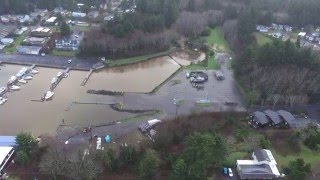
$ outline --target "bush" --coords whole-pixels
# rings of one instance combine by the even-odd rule
[[[210,27],[206,26],[208,27],[205,27],[201,34],[201,36],[209,36],[211,34],[211,30]]]
[[[120,148],[119,159],[121,164],[124,165],[131,165],[137,162],[138,158],[138,155],[135,149],[132,145],[127,145],[129,146],[121,146]]]
[[[260,142],[259,143],[261,147],[261,148],[266,149],[267,149],[271,147],[271,143],[266,137],[262,137],[261,139],[260,137]]]
[[[147,150],[143,158],[139,163],[138,170],[139,170],[139,174],[142,180],[143,179],[153,179],[153,178],[156,174],[157,168],[159,165],[159,160],[155,151],[148,149],[150,150]]]
[[[301,180],[305,178],[307,174],[311,172],[311,165],[308,163],[306,164],[303,159],[299,158],[294,161],[291,161],[288,166],[288,167],[285,168],[286,173],[287,173],[290,180]]]

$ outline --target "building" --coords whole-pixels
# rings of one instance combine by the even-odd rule
[[[1,43],[7,46],[7,45],[11,45],[14,41],[14,39],[12,38],[2,38],[0,41]]]
[[[293,29],[294,28],[288,25],[284,25],[283,27],[286,32],[292,32]]]
[[[286,125],[289,125],[291,127],[295,127],[295,122],[294,124],[295,117],[289,112],[284,110],[281,110],[277,111],[277,112],[282,120],[284,120]]]
[[[14,152],[14,148],[10,146],[0,146],[0,178],[4,173],[4,171],[6,167],[7,167],[11,160],[13,156]]]
[[[99,12],[97,11],[92,11],[88,13],[88,17],[94,19],[98,17],[99,16]]]
[[[19,22],[22,23],[30,21],[30,16],[28,15],[20,15],[17,17]]]
[[[252,154],[252,159],[248,160],[237,160],[236,163],[236,168],[238,173],[240,177],[240,179],[276,179],[282,177],[277,167],[277,163],[274,158],[270,150],[264,149],[256,149]]]
[[[107,15],[109,16],[105,16],[104,19],[106,21],[110,21],[114,19],[114,16],[112,15]]]
[[[259,32],[264,33],[268,33],[268,32],[270,28],[265,26],[259,25],[257,25],[256,28]]]
[[[18,46],[17,48],[17,52],[21,54],[34,55],[40,55],[42,48],[43,47],[37,46]]]
[[[51,17],[50,18],[46,20],[46,24],[54,24],[56,22],[57,18],[58,17],[53,17],[55,16]]]
[[[0,136],[0,147],[5,146],[12,146],[12,147],[16,146],[16,142],[15,139],[16,141],[16,136]]]
[[[26,27],[22,27],[20,28],[15,30],[14,33],[16,35],[21,35],[29,29]]]
[[[87,16],[87,14],[86,13],[78,12],[72,12],[72,17],[77,18],[83,18]]]
[[[24,45],[39,46],[41,46],[48,42],[49,38],[50,37],[39,38],[41,37],[29,37],[25,39],[24,38],[23,43]]]
[[[270,125],[271,123],[271,122],[263,112],[257,111],[251,114],[253,115],[250,116],[249,125],[250,123],[253,127],[257,128],[260,127],[264,127]]]
[[[57,50],[70,51],[77,51],[79,46],[79,42],[77,40],[69,39],[63,39],[59,40],[55,40],[55,45]]]
[[[268,110],[264,111],[264,112],[267,117],[271,122],[271,125],[274,126],[278,126],[282,124],[283,122],[283,120],[282,120],[277,112],[269,110]]]
[[[306,32],[299,32],[298,35],[298,37],[305,37],[306,36]]]
[[[38,27],[38,28],[32,30],[30,34],[31,36],[40,37],[48,37],[52,35],[52,30],[49,28],[42,27]]]

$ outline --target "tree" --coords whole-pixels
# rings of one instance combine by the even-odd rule
[[[250,107],[256,102],[257,102],[258,98],[258,96],[257,92],[253,91],[251,91],[247,93],[245,97],[246,106],[247,112],[248,113]]]
[[[188,169],[188,176],[193,179],[203,179],[205,176],[206,169],[210,167],[215,168],[220,167],[225,158],[227,152],[227,148],[225,142],[222,137],[216,134],[202,134],[196,133],[188,137],[186,141],[186,147],[183,152],[182,157],[187,165]]]
[[[173,164],[170,177],[169,179],[172,180],[186,180],[190,179],[191,180],[188,175],[188,170],[187,165],[183,159],[182,158],[178,158],[180,159],[177,159],[175,163]]]
[[[16,155],[16,159],[17,163],[22,165],[26,164],[26,163],[28,160],[28,155],[24,152],[26,151],[20,150],[19,150]]]
[[[311,172],[311,166],[308,162],[307,165],[304,160],[300,158],[299,158],[295,160],[290,162],[289,163],[288,167],[286,168],[289,179],[294,180],[303,180],[306,176],[307,174]]]
[[[37,140],[33,137],[31,133],[22,132],[18,134],[16,138],[16,143],[18,146],[18,151],[22,151],[26,153],[29,157],[35,149],[36,147],[37,149],[38,144]]]
[[[130,165],[134,164],[137,160],[137,157],[138,155],[134,147],[135,146],[129,145],[125,146],[121,146],[120,148],[119,159],[122,164],[126,164]]]
[[[109,149],[105,151],[98,151],[98,153],[96,155],[96,160],[102,162],[103,166],[107,169],[113,171],[117,171],[119,167],[119,161],[116,157],[115,152],[113,149]]]
[[[60,29],[61,35],[65,37],[65,36],[69,36],[71,33],[70,28],[65,21],[63,21],[60,26]]]
[[[260,140],[260,144],[261,148],[266,149],[270,148],[271,144],[271,142],[265,137],[261,137]]]
[[[159,164],[159,160],[155,151],[148,149],[145,154],[143,158],[140,162],[138,168],[140,177],[143,179],[151,179],[155,176],[157,168]]]

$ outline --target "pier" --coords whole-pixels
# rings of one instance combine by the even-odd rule
[[[85,85],[89,79],[91,75],[92,74],[94,69],[90,69],[89,73],[87,75],[83,81],[82,80],[81,86],[85,86]]]
[[[67,68],[67,69],[61,72],[59,72],[57,76],[52,79],[55,80],[51,82],[51,87],[50,85],[49,91],[53,92],[54,90],[58,85],[61,81],[62,79],[67,77],[70,70],[70,68]],[[41,101],[47,100],[45,99],[47,92],[41,97]]]

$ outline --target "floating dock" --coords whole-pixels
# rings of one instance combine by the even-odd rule
[[[90,69],[89,73],[87,75],[83,81],[82,80],[81,86],[85,86],[85,85],[89,79],[92,74],[94,70],[95,69]]]

